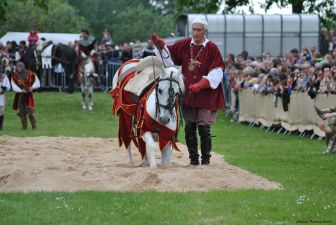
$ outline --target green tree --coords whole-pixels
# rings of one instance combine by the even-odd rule
[[[216,13],[223,2],[223,0],[176,0],[177,13]]]
[[[91,33],[99,39],[100,39],[104,30],[108,30],[111,34],[114,42],[118,43],[121,42],[126,42],[138,40],[144,41],[150,37],[151,32],[155,32],[164,36],[175,30],[175,23],[173,18],[170,14],[172,11],[170,6],[168,14],[168,4],[159,5],[164,2],[161,0],[157,0],[158,5],[154,5],[151,0],[94,0],[96,1],[88,0],[67,0],[73,7],[77,9],[81,16],[85,17],[89,23],[91,28]]]
[[[8,9],[8,6],[9,2],[13,2],[13,0],[12,1],[6,0],[1,0],[0,3],[0,21],[2,21],[6,19],[6,13]],[[48,8],[48,4],[49,0],[33,0],[29,2],[33,4],[33,5],[42,9],[47,10]],[[26,3],[30,0],[17,0],[17,1],[22,3]]]
[[[114,19],[116,21],[109,27],[112,31],[113,37],[117,42],[126,41],[131,41],[140,40],[145,41],[150,37],[152,33],[156,33],[163,37],[170,35],[168,34],[175,31],[175,29],[173,20],[172,16],[162,16],[156,12],[152,9],[140,4],[135,7],[129,7],[125,10],[120,13],[118,13]]]
[[[28,31],[34,27],[40,32],[53,32],[78,33],[82,27],[86,27],[89,25],[84,18],[76,14],[76,11],[67,3],[60,0],[49,0],[47,6],[48,11],[35,4],[31,4],[35,1],[33,0],[26,1],[12,1],[7,3],[6,8],[5,21],[0,22],[1,28],[0,32],[4,33],[8,31]]]
[[[170,1],[164,0],[150,0],[149,2],[153,8],[161,14],[164,15],[174,15],[176,12],[176,0],[168,0]]]

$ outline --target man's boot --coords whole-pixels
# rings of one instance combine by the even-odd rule
[[[35,114],[29,114],[29,118],[32,126],[32,129],[36,129],[37,128],[36,123],[36,119],[34,115]]]
[[[201,164],[204,165],[208,165],[210,162],[211,153],[212,145],[211,134],[210,129],[210,125],[199,125],[198,127],[199,133],[201,140],[201,154],[202,152],[201,160]]]
[[[185,136],[186,142],[188,149],[189,153],[190,163],[192,165],[199,165],[199,162],[198,145],[196,133],[197,128],[196,123],[188,121],[186,122],[185,131]]]
[[[22,130],[27,130],[27,119],[26,115],[21,115],[20,118],[21,118],[22,126]]]
[[[4,115],[1,115],[0,118],[0,130],[4,129],[3,128]]]

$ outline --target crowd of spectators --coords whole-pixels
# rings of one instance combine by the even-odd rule
[[[150,55],[154,55],[154,46],[151,40],[148,40],[147,43],[141,43],[139,40],[135,42],[116,44],[113,41],[109,32],[108,31],[104,31],[101,38],[96,38],[96,51],[97,59],[96,64],[97,72],[99,75],[98,83],[100,83],[104,86],[106,75],[109,65],[114,64],[118,65],[132,58],[142,58]],[[27,37],[27,40],[23,40],[18,43],[15,41],[8,41],[4,44],[0,42],[0,60],[1,64],[0,68],[0,72],[5,73],[10,77],[16,63],[20,61],[23,62],[25,53],[29,46],[34,44],[41,38],[36,30],[34,28]],[[67,44],[78,52],[79,40],[72,41]],[[58,64],[52,73],[55,78],[55,74],[61,74],[63,70],[61,64]],[[55,81],[44,82],[43,76],[47,73],[42,72],[38,75],[41,79],[43,85],[47,83],[54,85]],[[107,87],[101,87],[105,89]],[[79,34],[78,38],[80,38]]]
[[[227,110],[235,114],[239,114],[239,92],[245,88],[250,88],[256,93],[267,95],[269,94],[273,96],[274,107],[278,107],[278,100],[281,99],[284,111],[288,111],[288,105],[290,101],[290,94],[294,91],[307,93],[311,98],[315,98],[317,94],[336,94],[336,37],[334,37],[334,31],[322,27],[319,46],[313,46],[304,48],[300,50],[294,48],[289,51],[283,56],[273,56],[267,52],[258,57],[249,57],[248,51],[244,51],[240,54],[236,56],[232,54],[228,54],[225,63],[225,69],[223,81]],[[231,105],[231,92],[235,97],[232,103]],[[232,109],[230,105],[234,106]]]
[[[223,78],[225,97],[228,109],[235,113],[239,111],[239,105],[238,96],[240,91],[244,88],[251,88],[254,92],[264,94],[272,94],[274,97],[274,104],[277,105],[278,99],[282,99],[284,110],[288,110],[288,104],[290,100],[290,95],[292,91],[306,92],[313,99],[318,93],[325,94],[336,94],[336,38],[333,30],[328,30],[322,27],[320,35],[320,41],[319,46],[312,46],[304,48],[300,50],[294,48],[289,51],[283,56],[273,56],[266,52],[258,57],[250,57],[247,50],[238,55],[228,54],[225,61],[225,69]],[[114,43],[108,31],[103,31],[101,39],[96,41],[97,63],[98,73],[102,79],[106,79],[105,75],[109,64],[119,64],[133,58],[142,58],[154,54],[154,47],[150,38],[145,44],[138,41],[118,44]],[[8,41],[5,45],[0,42],[0,57],[1,63],[0,72],[7,72],[9,76],[17,61],[23,61],[23,57],[27,47],[35,42],[39,39],[37,31],[32,30],[27,38],[27,43],[24,39],[18,43],[14,41]],[[231,92],[236,96],[234,105],[234,109],[229,109],[231,102]],[[80,41],[68,42],[68,45],[77,49]],[[63,70],[58,65],[56,74]]]

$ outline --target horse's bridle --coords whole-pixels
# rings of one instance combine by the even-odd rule
[[[158,80],[155,87],[156,109],[156,116],[155,116],[157,119],[157,115],[160,113],[160,109],[162,108],[168,111],[170,111],[169,112],[173,119],[175,119],[175,115],[173,112],[175,105],[176,101],[176,97],[177,97],[178,103],[181,107],[182,101],[182,91],[180,85],[178,81],[172,78],[172,76],[173,72],[172,71],[169,78],[163,78]],[[169,81],[170,83],[168,90],[168,96],[169,94],[168,100],[166,105],[161,104],[159,101],[158,95],[159,91],[158,89],[159,87],[159,83],[163,81]],[[174,94],[173,82],[174,82],[178,85],[179,91],[178,93]]]

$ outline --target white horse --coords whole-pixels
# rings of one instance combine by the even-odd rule
[[[161,147],[161,141],[165,141],[162,149],[161,164],[167,167],[170,163],[170,158],[173,147],[177,148],[173,137],[169,141],[163,139],[167,138],[165,131],[170,131],[167,133],[177,136],[178,128],[177,102],[181,99],[184,90],[183,76],[180,70],[174,67],[157,69],[158,64],[163,64],[156,58],[152,65],[150,65],[143,67],[144,63],[133,63],[133,68],[135,65],[135,69],[140,75],[135,76],[135,86],[139,85],[139,81],[146,82],[143,78],[137,80],[137,76],[141,77],[145,71],[151,71],[155,73],[147,76],[154,76],[153,83],[148,87],[151,87],[146,93],[139,97],[139,101],[137,104],[137,119],[134,114],[131,120],[132,122],[134,118],[137,120],[137,125],[133,134],[137,135],[138,143],[134,143],[138,146],[140,153],[141,142],[145,142],[145,148],[144,159],[141,166],[150,166],[150,168],[157,168],[156,157],[157,148],[153,137],[153,133],[157,133],[159,137],[159,142]],[[124,140],[121,140],[120,144],[124,143],[127,149],[129,165],[134,165],[131,150],[131,143],[127,147]],[[114,75],[112,92],[118,86],[121,72],[118,70],[115,76]],[[121,120],[126,113],[122,109],[117,112],[119,118],[119,127],[124,124],[129,124],[126,122]],[[156,124],[156,129],[154,132],[147,129],[151,126],[145,123],[150,119],[150,124]],[[128,72],[132,71],[132,65],[129,64],[125,67],[120,68]],[[132,136],[132,128],[128,127],[126,133],[130,133],[129,136]],[[114,101],[117,101],[115,97],[122,93],[120,91],[114,94]],[[129,85],[128,89],[131,90],[133,85]],[[149,160],[147,153],[151,154]],[[136,89],[133,93],[139,93]],[[153,70],[160,73],[156,74]],[[154,69],[154,62],[156,66]],[[160,131],[158,127],[162,128]]]
[[[82,107],[84,111],[87,108],[86,103],[86,95],[88,98],[88,110],[91,111],[93,110],[93,88],[94,78],[98,76],[95,72],[95,69],[93,61],[91,57],[92,56],[87,56],[83,53],[82,52],[84,60],[82,66],[80,69],[80,79],[82,98]]]

